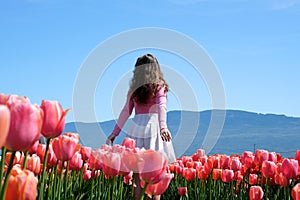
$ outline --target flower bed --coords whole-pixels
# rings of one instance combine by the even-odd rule
[[[0,165],[0,199],[127,199],[134,199],[135,177],[140,176],[143,195],[141,199],[148,198],[161,194],[161,199],[275,199],[289,199],[300,200],[299,168],[300,158],[300,151],[295,152],[295,158],[284,158],[278,153],[261,150],[254,152],[245,151],[242,155],[226,155],[222,154],[206,155],[204,151],[200,149],[192,155],[178,158],[176,163],[168,164],[163,153],[144,149],[136,148],[134,139],[125,138],[121,146],[117,144],[113,146],[104,145],[96,149],[79,145],[80,138],[77,133],[62,133],[65,123],[65,116],[69,110],[63,110],[60,104],[54,101],[43,101],[40,106],[31,104],[28,98],[14,95],[0,95],[0,147],[2,147],[2,153]],[[40,133],[46,138],[46,144],[39,143]]]

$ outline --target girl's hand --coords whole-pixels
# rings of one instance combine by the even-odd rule
[[[160,135],[161,137],[163,141],[164,141],[168,142],[172,140],[172,137],[170,132],[167,128],[163,128],[162,130],[161,128]]]
[[[113,145],[113,143],[116,137],[116,135],[112,134],[110,134],[107,139],[106,142],[107,145]]]

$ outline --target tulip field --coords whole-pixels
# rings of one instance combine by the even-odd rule
[[[69,110],[63,110],[62,106],[56,101],[43,100],[41,105],[32,104],[27,97],[0,94],[0,148],[2,148],[0,167],[0,200],[5,199],[29,200],[34,199],[73,199],[77,200],[86,199],[119,199],[123,200],[134,199],[134,190],[138,183],[142,188],[142,195],[140,199],[150,199],[157,195],[161,195],[161,199],[177,199],[206,200],[243,199],[258,200],[263,199],[278,200],[289,199],[300,200],[300,182],[299,177],[300,150],[296,151],[293,158],[285,158],[275,152],[270,152],[266,150],[246,151],[240,155],[228,155],[222,154],[206,155],[204,150],[198,149],[194,154],[182,156],[174,163],[169,163],[162,152],[140,148],[136,148],[135,140],[126,137],[122,144],[116,144],[112,146],[99,144],[99,148],[95,149],[80,145],[80,137],[77,133],[63,132],[65,124],[65,117]],[[46,139],[46,144],[38,142],[42,134]]]

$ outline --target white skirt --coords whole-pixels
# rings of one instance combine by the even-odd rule
[[[176,157],[174,151],[173,144],[172,146],[172,141],[168,142],[163,141],[160,135],[160,129],[159,125],[158,114],[156,113],[150,113],[148,114],[136,114],[131,122],[127,132],[127,137],[129,137],[136,140],[136,146],[140,148],[144,147],[146,149],[152,149],[158,151],[164,152],[164,153],[168,159],[168,163],[172,163],[176,162]]]

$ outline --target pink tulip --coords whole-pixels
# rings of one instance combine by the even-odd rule
[[[37,152],[38,147],[39,143],[39,140],[38,140],[28,149],[28,153],[31,154],[33,154]]]
[[[120,154],[117,153],[107,152],[105,154],[104,152],[102,159],[103,163],[102,170],[104,174],[107,177],[113,177],[119,175],[120,167],[121,163],[121,159]]]
[[[58,136],[63,132],[65,124],[65,117],[67,113],[68,113],[70,109],[68,109],[64,111],[60,103],[56,101],[42,100],[41,107],[44,112],[44,122],[42,128],[42,134],[47,138],[54,138]]]
[[[268,161],[269,157],[269,152],[265,150],[257,150],[255,154],[254,163],[257,165],[262,165],[263,161]]]
[[[78,152],[76,152],[73,156],[69,162],[69,166],[70,170],[73,170],[77,171],[81,170],[83,163],[82,157],[80,153]]]
[[[0,149],[5,144],[7,136],[9,131],[10,121],[10,112],[7,106],[5,105],[1,105],[0,103]]]
[[[80,150],[80,155],[81,153],[82,160],[84,160],[84,161],[89,159],[92,151],[92,149],[93,148],[89,147],[82,146]]]
[[[275,164],[277,161],[277,154],[274,152],[269,152],[269,156],[268,160],[271,161],[273,161]]]
[[[38,106],[27,103],[12,103],[10,107],[11,116],[9,132],[7,137],[5,146],[10,150],[15,151],[26,151],[39,139],[43,121],[43,112]]]
[[[2,93],[0,93],[0,105],[6,105],[9,98],[9,96]]]
[[[152,195],[160,195],[164,193],[167,189],[168,188],[171,181],[174,177],[174,174],[167,173],[163,175],[163,176],[159,182],[155,184],[148,184],[145,192],[151,199]]]
[[[27,161],[26,168],[27,169],[31,171],[36,175],[39,175],[41,171],[41,164],[40,157],[39,157],[35,154],[32,155],[27,157]]]
[[[291,193],[293,200],[300,200],[300,183],[297,183],[293,188]]]
[[[92,171],[88,169],[88,165],[86,162],[84,165],[84,170],[83,179],[86,180],[90,180],[90,179],[92,176]]]
[[[292,179],[297,178],[298,172],[298,161],[294,159],[289,159],[287,158],[283,160],[282,165],[282,171],[283,175],[287,177],[288,179]]]
[[[158,183],[164,175],[166,173],[167,161],[162,152],[151,150],[153,149],[150,149],[146,150],[140,154],[141,156],[142,162],[140,166],[139,167],[139,171],[141,179],[146,182],[153,184]]]
[[[14,199],[21,200],[34,200],[36,199],[37,191],[37,187],[38,181],[37,179],[31,171],[27,170],[23,170],[17,166],[14,166],[11,171],[11,175],[9,176],[7,188],[6,193],[5,200],[10,200]]]
[[[66,161],[70,160],[78,149],[79,137],[79,135],[75,133],[65,133],[65,134],[55,138],[52,140],[52,144],[53,150],[58,160],[65,161]]]
[[[227,183],[232,181],[234,177],[234,172],[233,170],[225,169],[223,170],[222,171],[221,178],[223,182],[227,182]]]
[[[209,174],[208,175],[204,169],[204,166],[203,166],[199,168],[197,172],[198,174],[198,178],[203,181],[204,181],[208,178]]]
[[[122,145],[123,146],[125,146],[127,148],[134,149],[136,146],[136,141],[133,139],[127,137],[123,140]]]
[[[263,161],[261,170],[264,177],[265,176],[267,178],[272,178],[274,175],[276,171],[276,167],[277,167],[275,163],[271,161]]]
[[[188,192],[187,187],[178,187],[178,194],[181,196],[186,196],[187,194],[187,190]]]
[[[241,169],[242,165],[242,163],[241,163],[239,158],[237,157],[232,157],[230,163],[230,169],[234,171],[237,171]]]
[[[91,155],[88,161],[89,167],[94,170],[98,170],[102,169],[103,163],[103,154],[107,152],[108,151],[106,151],[102,149],[96,149],[91,152]]]
[[[22,165],[24,160],[24,157],[23,152],[21,152],[17,151],[14,158],[13,165],[18,165],[16,164]],[[7,165],[9,165],[10,158],[11,160],[12,152],[8,152],[5,157],[5,165],[9,166]]]
[[[264,194],[264,193],[261,187],[259,186],[251,186],[250,189],[249,196],[250,200],[261,200],[263,198]]]
[[[256,185],[257,184],[258,176],[257,174],[250,174],[249,177],[249,184],[252,185]]]

